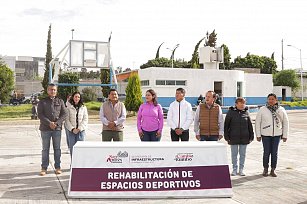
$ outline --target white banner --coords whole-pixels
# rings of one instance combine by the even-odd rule
[[[68,196],[74,197],[100,198],[137,197],[143,198],[154,197],[232,197],[232,190],[226,154],[226,145],[216,142],[159,142],[137,142],[133,143],[121,142],[78,142],[74,147]]]

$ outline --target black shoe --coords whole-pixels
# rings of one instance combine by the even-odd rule
[[[277,177],[277,174],[275,172],[275,168],[272,168],[270,174],[272,177]]]
[[[268,175],[268,168],[264,168],[263,174],[261,174],[265,177],[269,176]]]

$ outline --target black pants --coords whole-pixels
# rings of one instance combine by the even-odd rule
[[[189,130],[184,130],[181,135],[177,135],[175,131],[176,130],[171,129],[171,140],[174,141],[179,141],[181,138],[181,141],[189,141]]]

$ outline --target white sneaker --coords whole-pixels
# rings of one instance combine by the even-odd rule
[[[240,176],[246,176],[244,172],[242,171],[244,170],[240,170],[239,173]]]
[[[235,170],[233,170],[231,174],[231,176],[236,176],[237,175],[237,171]]]

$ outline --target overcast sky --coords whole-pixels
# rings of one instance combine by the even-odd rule
[[[217,36],[217,45],[225,44],[229,47],[232,60],[239,55],[246,56],[247,52],[258,55],[270,56],[274,52],[278,67],[281,68],[281,40],[284,39],[284,68],[300,68],[299,51],[286,45],[291,44],[302,50],[303,66],[307,70],[307,1],[303,0],[175,0],[54,0],[50,1],[38,0],[12,0],[8,1],[1,1],[0,24],[0,55],[17,56],[45,56],[48,27],[52,23],[52,50],[54,56],[64,47],[71,38],[71,29],[74,28],[74,39],[78,40],[99,41],[107,41],[112,30],[111,50],[112,58],[115,67],[119,66],[137,68],[142,64],[154,58],[159,44],[165,42],[160,51],[160,55],[169,58],[171,54],[167,47],[173,48],[177,43],[181,44],[175,53],[175,58],[182,58],[189,60],[196,44],[208,31],[216,30]]]

